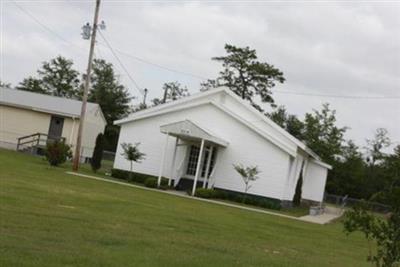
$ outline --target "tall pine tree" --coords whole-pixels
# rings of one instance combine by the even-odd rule
[[[202,84],[203,90],[219,86],[226,86],[243,99],[247,100],[256,108],[261,111],[264,110],[257,104],[256,97],[258,96],[261,102],[274,103],[271,90],[277,83],[283,83],[285,80],[283,73],[279,69],[268,63],[259,61],[255,50],[248,47],[242,48],[227,44],[225,45],[226,55],[212,58],[214,60],[222,63],[223,69],[217,79],[208,81]]]

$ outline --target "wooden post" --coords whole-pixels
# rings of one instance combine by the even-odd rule
[[[169,133],[167,133],[166,136],[165,146],[162,154],[162,159],[159,171],[158,181],[157,182],[157,186],[160,187],[161,183],[162,176],[163,172],[164,164],[165,160],[166,152],[168,145]]]
[[[175,170],[175,165],[177,149],[178,145],[179,139],[180,138],[176,137],[176,140],[174,149],[172,162],[171,164],[170,177],[168,181],[168,186],[171,186],[171,182],[173,178],[174,180]]]
[[[73,164],[73,171],[77,171],[79,167],[81,150],[81,146],[83,133],[84,123],[86,111],[87,100],[89,88],[91,73],[92,66],[93,60],[92,61],[94,51],[97,29],[100,5],[100,0],[96,0],[96,3],[94,19],[92,33],[90,47],[86,77],[84,85],[84,89],[83,93],[81,111],[79,119],[79,125],[76,144],[74,157]]]
[[[192,192],[192,196],[194,196],[196,188],[198,178],[200,173],[202,158],[202,156],[204,148],[204,139],[202,139],[201,142],[201,144],[198,159],[196,170],[194,183],[193,184]]]

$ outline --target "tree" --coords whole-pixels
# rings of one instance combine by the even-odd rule
[[[275,86],[277,82],[282,83],[285,81],[283,74],[279,69],[265,62],[261,62],[257,60],[256,50],[251,49],[247,47],[242,48],[227,44],[226,43],[225,48],[227,55],[213,58],[211,59],[222,63],[223,69],[219,74],[221,75],[215,80],[210,80],[202,84],[203,90],[209,88],[220,86],[226,86],[242,98],[249,101],[254,107],[261,111],[263,109],[257,104],[254,97],[259,96],[261,102],[274,103],[274,101],[271,95],[271,89]]]
[[[381,199],[380,194],[387,189],[391,179],[386,173],[388,171],[384,168],[384,164],[388,156],[384,151],[391,143],[386,129],[380,128],[376,130],[373,139],[367,139],[366,154],[365,179],[364,177],[363,191],[366,196],[365,198],[368,199],[372,197],[376,200]]]
[[[3,82],[0,80],[0,88],[4,88],[11,89],[12,85],[11,87],[11,83]]]
[[[23,80],[17,88],[18,89],[47,94],[55,96],[70,98],[79,98],[79,86],[80,82],[79,77],[79,72],[73,69],[73,61],[65,58],[61,56],[59,56],[47,62],[43,62],[41,68],[42,69],[37,70],[38,78],[32,77],[27,78]]]
[[[168,99],[172,101],[176,100],[183,97],[188,96],[190,95],[188,91],[187,87],[184,87],[177,81],[174,82],[163,83],[165,84],[163,86],[164,94],[162,102],[162,103],[166,103]],[[153,102],[155,105],[154,101]]]
[[[97,170],[101,168],[101,163],[103,155],[104,147],[104,137],[102,133],[99,133],[97,137],[95,142],[95,146],[90,163],[93,171],[96,172],[97,172]]]
[[[260,177],[256,176],[260,173],[257,166],[252,166],[244,167],[243,165],[239,164],[233,164],[234,168],[239,174],[242,178],[244,182],[245,186],[245,195],[251,187],[250,182],[257,180]],[[245,198],[243,198],[243,203],[245,200]]]
[[[276,108],[271,112],[270,113],[266,113],[267,118],[268,117],[282,128],[286,128],[286,125],[288,114],[285,107],[284,106],[280,106]]]
[[[385,218],[378,217],[368,211],[368,207],[365,203],[355,207],[345,213],[343,222],[345,234],[349,234],[358,231],[363,233],[369,244],[369,253],[367,260],[374,263],[377,267],[391,267],[400,266],[400,190],[392,193],[391,198],[391,205],[394,211]],[[375,243],[376,251],[374,254],[371,244],[373,242]]]
[[[44,87],[42,81],[39,79],[31,76],[29,77],[24,79],[16,88],[20,90],[23,90],[37,93],[46,94],[50,94]]]
[[[333,163],[333,168],[330,172],[330,178],[327,182],[327,191],[330,193],[340,195],[348,195],[355,198],[362,198],[367,199],[368,197],[365,190],[360,190],[361,187],[365,188],[367,186],[365,183],[365,165],[362,154],[359,149],[351,139],[342,147],[341,155]]]
[[[304,123],[295,115],[289,115],[286,122],[286,126],[285,128],[289,133],[295,137],[300,140],[304,140]]]
[[[101,106],[103,113],[108,124],[112,124],[116,120],[121,118],[129,114],[131,108],[130,103],[131,98],[127,90],[118,80],[114,71],[113,65],[102,59],[94,59],[93,66],[93,73],[91,77],[91,87],[88,96],[88,100],[97,103]]]
[[[152,106],[156,106],[170,101],[174,101],[176,100],[190,95],[190,94],[187,87],[186,86],[182,86],[179,82],[175,81],[176,82],[170,82],[164,83],[163,87],[162,88],[164,92],[162,98],[155,98],[151,100],[152,104]],[[136,111],[143,110],[140,107],[136,109]]]
[[[102,59],[95,59],[93,65],[93,73],[91,77],[91,87],[88,96],[88,101],[94,102],[99,104],[105,117],[107,123],[104,135],[106,141],[105,148],[107,150],[115,151],[117,145],[119,132],[119,127],[114,125],[113,122],[129,114],[131,110],[130,102],[131,98],[127,90],[118,80],[115,74],[112,64]]]
[[[394,149],[394,153],[385,157],[385,160],[383,164],[383,168],[385,169],[385,172],[390,179],[389,188],[398,187],[400,187],[400,145],[397,145]]]
[[[373,139],[367,139],[367,146],[366,148],[368,156],[367,160],[370,165],[375,165],[381,160],[385,157],[385,153],[381,150],[383,150],[389,146],[390,146],[391,142],[389,136],[388,138],[388,133],[387,129],[383,128],[378,128],[376,131]]]
[[[132,180],[132,175],[131,177],[133,170],[133,162],[137,162],[137,163],[141,162],[141,160],[145,158],[145,154],[141,152],[140,151],[138,147],[140,144],[141,143],[136,143],[133,145],[130,143],[122,143],[121,146],[123,150],[123,153],[121,154],[126,160],[130,161],[130,168],[129,179]]]
[[[385,204],[390,204],[390,197],[394,191],[400,192],[400,144],[394,148],[394,154],[386,155],[383,159],[382,163],[378,166],[374,166],[374,175],[376,172],[377,167],[381,170],[377,176],[374,180],[378,182],[381,187],[381,190],[377,192],[378,186],[371,197],[371,200],[374,201]]]
[[[299,140],[302,140],[303,138],[304,124],[296,115],[292,115],[287,112],[285,107],[283,106],[279,106],[269,113],[265,113],[266,117],[267,116],[273,121]]]
[[[305,117],[304,126],[304,139],[306,144],[310,148],[326,162],[332,165],[335,161],[336,157],[340,156],[342,152],[342,148],[344,140],[344,134],[347,129],[346,127],[339,128],[336,124],[336,111],[330,109],[329,104],[325,103],[322,107],[321,111],[314,110],[314,113],[307,113]]]
[[[162,104],[162,100],[159,99],[159,98],[155,98],[150,101],[152,101],[152,105],[155,106]]]

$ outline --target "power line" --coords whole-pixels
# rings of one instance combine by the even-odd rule
[[[38,19],[33,15],[13,0],[12,1],[20,11],[21,11],[28,16],[39,25],[47,31],[61,40],[67,44],[75,46],[81,49],[83,49],[82,48],[72,43],[47,26]],[[119,58],[113,50],[109,43],[99,31],[100,35],[106,43],[109,48],[123,69],[138,91],[143,95],[143,93],[136,81],[134,80],[125,67]],[[100,51],[98,50],[98,51],[100,55]]]
[[[103,34],[102,34],[100,30],[99,33],[101,37],[104,41],[116,59],[119,63],[121,67],[125,72],[126,74],[134,85],[138,91],[139,93],[143,95],[144,93],[143,91],[137,83],[130,74],[112,47]]]
[[[151,65],[168,71],[173,72],[184,75],[189,76],[202,80],[207,80],[208,78],[203,76],[191,73],[178,70],[168,67],[155,63],[149,61],[120,50],[118,49],[114,49],[119,53],[125,55],[143,63]]]
[[[97,51],[97,56],[96,57],[103,59],[104,59],[104,56],[103,56],[101,51],[100,50],[99,46],[95,46],[95,47]]]
[[[358,99],[399,99],[400,97],[400,96],[372,96],[352,95],[341,95],[321,94],[314,93],[300,92],[290,91],[280,90],[273,90],[274,93],[289,94],[296,95],[313,96],[322,97],[339,98]]]
[[[72,43],[66,39],[50,28],[44,24],[33,15],[17,3],[16,1],[12,0],[12,1],[18,9],[28,16],[34,21],[47,31],[61,40],[66,43],[80,48],[80,47]]]
[[[274,94],[275,93],[298,95],[311,96],[324,97],[337,98],[360,99],[399,99],[400,97],[400,96],[369,96],[347,95],[338,95],[324,94],[320,94],[304,92],[300,92],[280,90],[273,90]],[[148,61],[118,49],[113,49],[116,51],[121,54],[128,56],[134,59],[150,65],[152,65],[165,70],[178,73],[181,74],[190,76],[203,80],[209,79],[203,76],[191,73],[185,72],[184,72],[167,67]]]
[[[155,63],[144,59],[123,51],[115,48],[113,49],[109,43],[105,38],[100,31],[100,35],[106,44],[107,45],[97,42],[101,45],[106,46],[110,49],[112,53],[119,63],[124,71],[132,82],[138,91],[143,95],[143,91],[137,83],[129,73],[124,65],[116,53],[122,54],[127,56],[131,58],[144,63],[150,65],[172,72],[184,75],[189,76],[202,80],[207,80],[208,78],[203,76],[191,73],[178,70]],[[274,89],[273,92],[277,94],[286,94],[297,95],[310,96],[323,97],[334,98],[357,99],[370,99],[374,100],[395,99],[400,99],[400,96],[373,96],[351,95],[340,95],[322,94],[303,92],[288,91],[282,90],[278,90]],[[19,9],[33,20],[47,31],[61,40],[66,43],[82,49],[82,48],[72,43],[44,24],[29,12],[22,7],[13,0],[12,1]]]

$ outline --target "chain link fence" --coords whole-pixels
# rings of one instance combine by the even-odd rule
[[[116,153],[111,151],[103,151],[103,160],[111,161],[114,162]]]
[[[362,200],[353,198],[346,196],[341,196],[332,194],[328,194],[326,193],[324,198],[324,202],[329,204],[333,204],[339,207],[351,207],[361,203],[366,203],[370,210],[376,212],[382,213],[386,213],[391,211],[391,207],[389,205],[385,205],[380,203]]]

